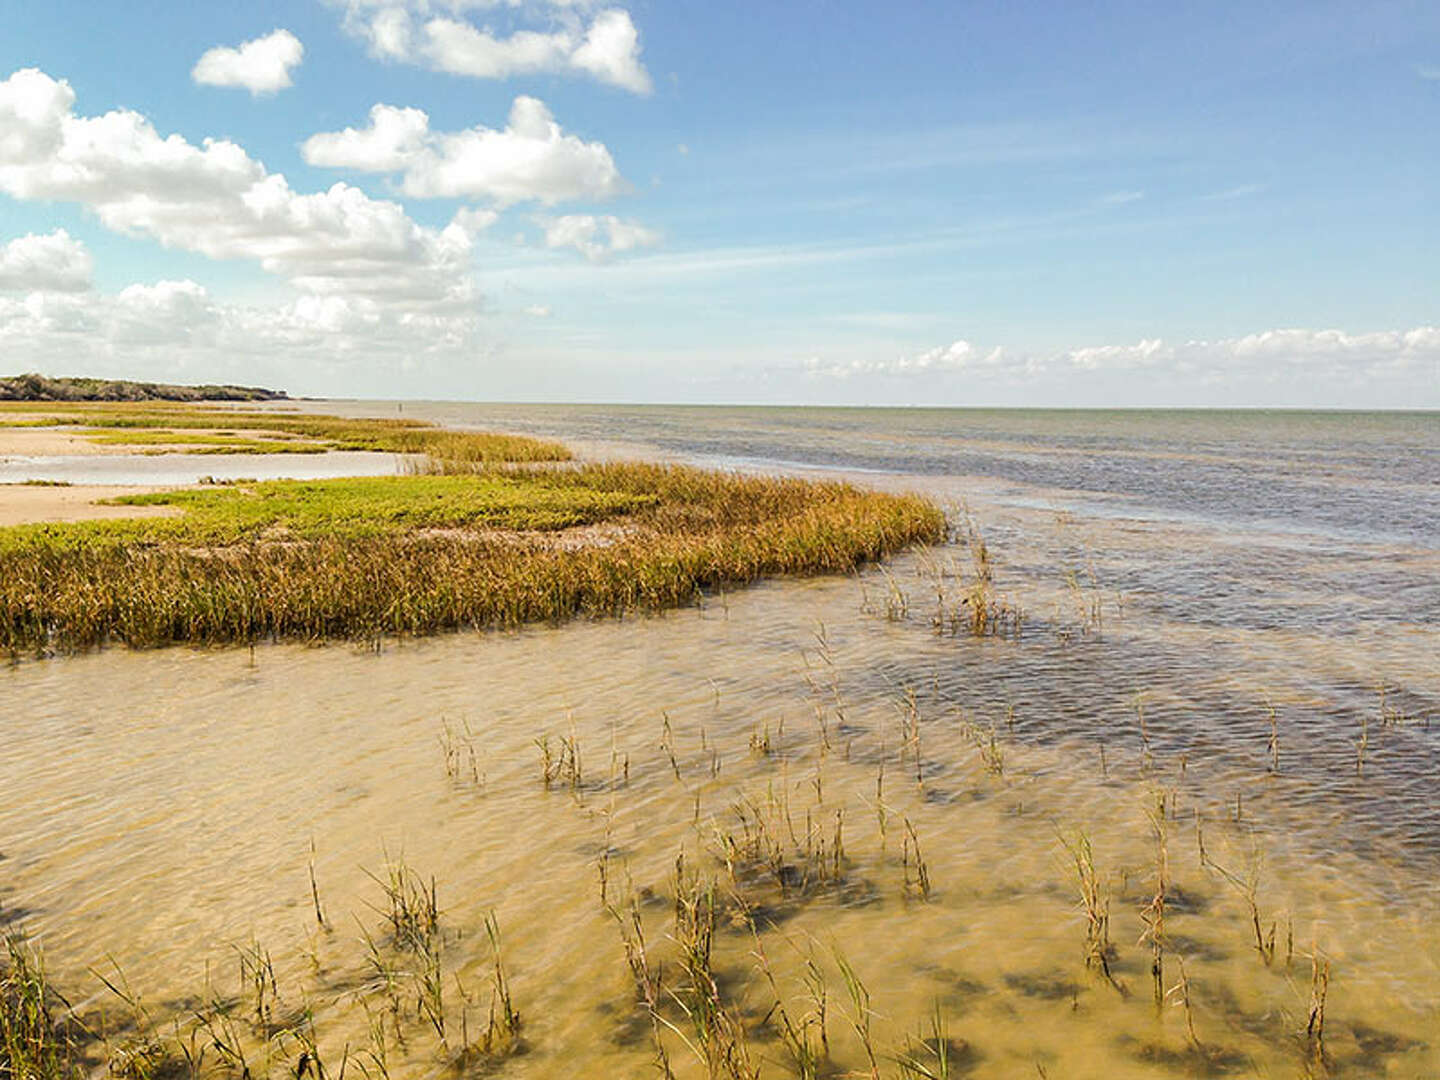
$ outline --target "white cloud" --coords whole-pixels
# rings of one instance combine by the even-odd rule
[[[432,132],[423,110],[378,104],[371,109],[369,127],[315,134],[302,145],[302,156],[311,165],[401,174],[401,189],[409,196],[428,198],[485,197],[502,206],[534,200],[548,205],[567,200],[603,200],[631,190],[604,144],[565,133],[542,101],[522,95],[513,101],[506,128],[499,130],[479,126],[459,132]]]
[[[522,309],[522,313],[533,318],[544,319],[551,317],[552,313],[552,309],[548,306],[544,305],[531,305]]]
[[[121,291],[105,313],[109,324],[105,333],[107,340],[114,344],[170,346],[180,346],[213,339],[221,316],[205,288],[190,280],[172,281],[165,280],[152,285],[132,284]]]
[[[302,156],[308,164],[324,167],[336,167],[368,172],[401,172],[425,152],[430,138],[428,116],[423,110],[378,104],[370,110],[370,127],[362,129],[347,128],[342,131],[314,134],[302,146]]]
[[[418,225],[394,202],[374,199],[343,182],[315,194],[298,193],[233,142],[208,138],[199,147],[176,135],[161,137],[146,118],[130,110],[116,110],[97,117],[76,116],[71,86],[30,68],[0,83],[0,191],[18,199],[73,202],[88,208],[106,228],[214,258],[252,260],[308,294],[371,297],[385,304],[459,313],[473,310],[478,300],[470,276],[471,238],[464,228],[430,229]]]
[[[192,69],[192,78],[198,84],[249,89],[252,95],[275,93],[292,85],[291,72],[303,60],[304,48],[299,39],[287,29],[277,29],[270,34],[244,43],[238,47],[216,47],[206,51]]]
[[[803,366],[814,377],[845,379],[864,376],[907,377],[930,375],[968,375],[1018,386],[1051,378],[1073,386],[1075,378],[1104,375],[1152,376],[1208,384],[1221,384],[1242,379],[1278,380],[1299,379],[1341,382],[1421,374],[1427,366],[1440,372],[1440,327],[1421,327],[1409,330],[1350,334],[1340,330],[1274,329],[1237,338],[1169,343],[1156,337],[1131,344],[1087,346],[1045,355],[1000,347],[981,349],[964,340],[915,355],[834,363],[814,357]]]
[[[625,221],[611,215],[599,216],[584,214],[575,214],[539,220],[545,231],[544,243],[549,249],[574,248],[592,261],[604,261],[614,254],[657,245],[663,240],[659,232],[634,222]]]
[[[499,217],[499,212],[489,209],[463,208],[456,212],[452,221],[452,225],[463,230],[472,237],[488,229],[495,224]]]
[[[649,94],[654,87],[642,60],[639,32],[627,10],[612,7],[596,12],[587,24],[579,13],[589,3],[499,3],[353,0],[346,5],[345,28],[366,41],[373,56],[385,60],[417,64],[448,73],[486,79],[502,79],[519,75],[552,74],[586,75],[601,82],[640,94]],[[441,10],[460,17],[466,10],[503,8],[523,17],[544,19],[544,28],[526,27],[504,34],[457,17],[435,14]]]
[[[1113,206],[1123,205],[1141,200],[1145,197],[1145,192],[1138,190],[1125,190],[1107,194],[1099,200],[1102,205]]]
[[[1440,66],[1430,65],[1419,65],[1416,70],[1419,77],[1428,81],[1440,81]]]
[[[1260,193],[1265,190],[1265,185],[1249,183],[1235,186],[1208,194],[1199,197],[1204,201],[1229,201],[1243,198]]]
[[[84,292],[92,287],[93,261],[87,248],[61,229],[47,235],[30,234],[0,245],[0,291]]]
[[[639,33],[628,13],[618,8],[599,12],[586,31],[583,39],[570,55],[570,62],[574,67],[588,72],[600,81],[641,94],[648,94],[652,88],[650,77],[640,61]]]
[[[938,373],[949,373],[1002,370],[1010,364],[1012,358],[999,346],[984,352],[963,339],[916,355],[890,358],[855,358],[843,363],[829,362],[814,356],[805,363],[807,374],[842,379],[874,375],[899,377]]]
[[[0,296],[0,354],[42,371],[197,381],[221,380],[320,390],[342,378],[350,385],[366,371],[433,364],[461,372],[486,354],[476,321],[400,308],[369,297],[302,295],[290,302],[264,307],[223,303],[194,281],[182,280],[130,285],[115,295],[35,292],[23,297]]]

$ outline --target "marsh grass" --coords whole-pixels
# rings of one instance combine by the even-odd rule
[[[89,436],[88,441],[94,444],[142,447],[145,453],[167,453],[179,451],[190,454],[324,454],[329,448],[325,443],[291,437],[252,438],[230,433],[209,434],[166,431],[132,431],[108,432]]]
[[[906,783],[891,814],[902,837],[887,855],[881,843],[855,837],[855,851],[842,841],[843,812],[867,801],[852,785],[868,778],[868,764],[845,769],[814,730],[794,734],[784,751],[793,763],[828,760],[836,773],[810,805],[808,771],[785,775],[784,762],[752,759],[749,780],[731,789],[738,797],[718,819],[696,820],[682,832],[681,856],[656,859],[704,779],[672,782],[668,751],[653,744],[637,751],[636,795],[649,827],[666,835],[631,852],[609,846],[620,789],[619,749],[612,745],[603,866],[614,856],[613,901],[602,889],[600,923],[614,917],[624,951],[615,957],[615,998],[599,1012],[616,1017],[616,1048],[649,1037],[657,1076],[863,1076],[888,1080],[1007,1074],[996,1038],[953,990],[967,981],[931,964],[915,968],[915,979],[937,979],[934,998],[896,992],[903,985],[884,966],[894,961],[878,947],[883,933],[910,933],[930,944],[972,885],[948,854],[935,805]],[[342,1080],[348,1063],[367,1078],[503,1075],[508,1058],[534,1050],[534,1075],[556,1073],[588,1052],[576,1043],[552,926],[533,924],[516,952],[523,965],[517,991],[494,911],[466,927],[441,908],[437,880],[390,856],[371,878],[378,891],[370,917],[361,923],[369,967],[358,978],[321,982],[324,999],[313,1009],[306,989],[298,997],[266,948],[253,939],[233,949],[233,991],[208,990],[163,1032],[120,976],[107,981],[133,1012],[123,1040],[106,1041],[103,1055],[80,1027],[65,1025],[70,1012],[60,996],[46,990],[37,956],[25,953],[1,967],[8,1011],[1,1027],[30,1033],[21,1039],[26,1060],[52,1063],[3,1080],[79,1080],[68,1060],[127,1080]],[[1331,1061],[1345,1069],[1353,1055],[1348,1017],[1326,1024],[1330,961],[1313,945],[1308,1013],[1301,995],[1293,1010],[1267,1007],[1263,1015],[1225,1004],[1224,953],[1207,952],[1206,943],[1255,920],[1196,900],[1176,878],[1169,826],[1176,801],[1165,789],[1149,789],[1143,823],[1152,852],[1139,872],[1149,905],[1137,911],[1129,894],[1126,851],[1107,846],[1107,867],[1099,866],[1088,835],[1053,826],[1086,922],[1086,962],[1097,971],[1092,991],[1033,971],[1026,957],[1001,966],[1005,984],[1040,1002],[1055,1002],[1076,1024],[1126,1024],[1125,1011],[1150,1013],[1143,994],[1131,996],[1118,979],[1149,961],[1158,1006],[1171,1006],[1139,1020],[1147,1034],[1136,1044],[1123,1038],[1095,1045],[1136,1055],[1179,1076],[1235,1073],[1245,1061],[1228,1042],[1238,1029],[1271,1037],[1328,1075]],[[665,740],[738,750],[753,738],[753,722],[722,726],[677,711]],[[862,932],[842,885],[868,871],[907,868],[902,897],[879,895],[859,901],[888,922],[871,921]],[[894,704],[904,728],[937,730],[945,714],[922,718],[926,703],[919,693],[903,688]],[[447,778],[472,774],[465,729],[447,726]],[[567,742],[579,758],[575,720],[566,739],[549,739],[552,783],[568,785]],[[1042,904],[1028,926],[1059,913],[1058,893],[1001,892],[1007,903]],[[916,821],[943,865],[947,889],[930,892],[927,858],[921,853]],[[887,744],[889,761],[904,767],[911,749],[905,739]],[[1220,894],[1230,879],[1210,859],[1201,864]],[[1226,921],[1198,939],[1184,933],[1202,918]],[[535,858],[535,880],[554,881],[554,866]],[[538,797],[528,768],[510,782]],[[999,984],[957,990],[962,995],[1007,993]],[[962,1018],[964,1039],[952,1034],[946,1009]],[[630,870],[636,869],[653,883],[637,892]],[[1010,782],[1027,774],[1020,747]],[[1254,875],[1229,885],[1253,892]],[[485,985],[472,994],[459,976]],[[874,719],[888,721],[890,710],[875,709]]]
[[[1128,992],[1115,976],[1112,966],[1115,950],[1110,939],[1110,900],[1109,893],[1096,866],[1091,841],[1085,832],[1077,830],[1072,837],[1059,836],[1060,841],[1074,865],[1076,882],[1079,889],[1081,905],[1086,917],[1084,956],[1086,966],[1096,970],[1123,996],[1128,996]]]
[[[5,940],[4,954],[0,956],[0,1078],[7,1080],[79,1080],[85,1073],[80,1051],[85,1034],[74,1017],[69,1004],[48,981],[41,954],[18,934],[8,934]]]
[[[769,575],[838,572],[944,533],[943,515],[923,499],[864,491],[845,484],[740,476],[688,468],[626,464],[500,470],[489,474],[269,482],[134,496],[124,504],[176,506],[182,517],[12,527],[0,531],[0,648],[10,652],[72,650],[114,642],[145,648],[179,642],[248,643],[268,639],[362,639],[653,611],[695,602],[707,590]],[[612,525],[610,533],[561,542],[560,531],[584,525]]]
[[[155,403],[106,405],[26,402],[0,404],[0,427],[82,427],[103,440],[162,448],[226,438],[210,432],[248,432],[247,437],[234,436],[238,449],[218,447],[210,452],[294,452],[288,439],[303,438],[321,449],[429,455],[455,463],[552,462],[569,460],[572,454],[561,444],[515,435],[447,430],[412,419],[350,419],[327,415]],[[25,414],[23,419],[4,420],[6,414]],[[258,439],[254,433],[266,433],[268,438]]]

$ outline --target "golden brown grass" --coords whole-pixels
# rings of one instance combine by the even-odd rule
[[[657,610],[691,602],[708,589],[770,575],[845,571],[915,542],[937,541],[944,533],[943,515],[925,499],[868,492],[845,484],[749,477],[678,467],[626,464],[498,470],[479,475],[266,484],[165,496],[192,511],[180,519],[21,527],[0,531],[0,648],[10,652],[70,650],[117,641],[141,648],[180,642],[225,643],[277,639],[363,639]],[[532,531],[598,521],[610,527],[599,543],[549,543]],[[276,514],[255,513],[266,498],[290,510]]]

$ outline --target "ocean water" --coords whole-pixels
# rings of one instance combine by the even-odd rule
[[[765,1076],[791,1075],[756,952],[769,956],[791,1015],[814,1015],[804,962],[827,974],[833,1062],[842,1070],[866,1069],[834,956],[845,954],[870,991],[886,1076],[938,1004],[973,1076],[1437,1075],[1440,1055],[1440,415],[1394,414],[769,409],[306,402],[317,411],[404,416],[564,439],[586,457],[634,457],[825,477],[928,494],[948,509],[952,540],[843,577],[765,582],[662,616],[355,646],[103,652],[17,664],[0,677],[0,915],[43,937],[55,973],[77,978],[111,958],[156,1001],[178,1009],[254,942],[272,950],[283,1000],[310,1004],[332,1063],[374,1039],[359,1006],[380,1007],[360,930],[380,936],[384,903],[371,876],[399,859],[439,885],[452,1007],[483,1026],[491,960],[481,923],[497,913],[531,1052],[504,1063],[505,1076],[648,1075],[654,1056],[610,906],[636,901],[657,963],[675,973],[676,854],[748,903],[754,936],[731,906],[715,940],[715,965]],[[844,830],[844,874],[801,896],[734,862],[742,820],[782,845],[791,866]],[[1088,841],[1109,909],[1117,990],[1087,966],[1072,844]],[[977,637],[955,628],[953,614],[978,574],[981,541],[997,597],[1021,615],[1018,633]],[[1163,863],[1171,898],[1161,1008],[1152,1007],[1145,916]],[[397,1075],[434,1076],[450,1054],[410,1018],[390,1060]],[[580,747],[585,779],[544,786],[540,745]],[[1324,1046],[1304,1034],[1320,964],[1333,970]],[[677,1075],[707,1074],[679,1038],[668,1037]],[[311,915],[310,867],[332,924],[323,930]]]

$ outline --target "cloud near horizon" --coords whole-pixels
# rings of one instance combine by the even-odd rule
[[[162,344],[189,349],[224,370],[269,348],[297,357],[307,349],[325,349],[322,366],[350,357],[423,357],[439,350],[480,349],[481,297],[473,275],[473,237],[493,220],[483,211],[460,211],[444,229],[421,226],[398,203],[376,199],[343,182],[317,193],[300,193],[233,142],[209,138],[198,146],[177,135],[161,136],[143,115],[120,108],[95,117],[76,115],[74,89],[36,69],[24,69],[0,83],[0,192],[20,200],[78,204],[113,232],[215,259],[251,262],[290,285],[298,295],[287,303],[263,309],[216,302],[194,281],[133,285],[110,297],[82,294],[90,279],[91,256],[69,233],[22,237],[4,244],[0,286],[23,297],[0,300],[0,343],[11,356],[93,358],[102,365],[136,347]]]
[[[85,292],[92,288],[93,260],[88,250],[63,228],[47,235],[29,234],[0,245],[0,291],[37,291],[70,293]]]
[[[1352,334],[1336,329],[1272,329],[1236,338],[1168,343],[1160,339],[1145,339],[1133,344],[1086,346],[1053,353],[1036,353],[999,346],[984,349],[962,339],[915,355],[833,362],[815,356],[802,365],[810,377],[835,380],[872,379],[912,379],[919,376],[967,376],[1014,386],[1036,383],[1054,376],[1121,373],[1161,375],[1191,383],[1212,384],[1241,379],[1316,378],[1334,380],[1395,377],[1422,372],[1428,364],[1440,374],[1440,327],[1424,326],[1411,329]]]
[[[353,374],[357,364],[394,370],[420,370],[433,361],[448,366],[479,361],[488,349],[476,334],[474,321],[445,315],[398,311],[366,298],[305,296],[271,307],[220,302],[198,283],[185,279],[132,284],[113,295],[36,290],[19,297],[0,293],[0,354],[26,357],[25,367],[51,374],[263,382],[290,389],[299,381],[311,390]]]

